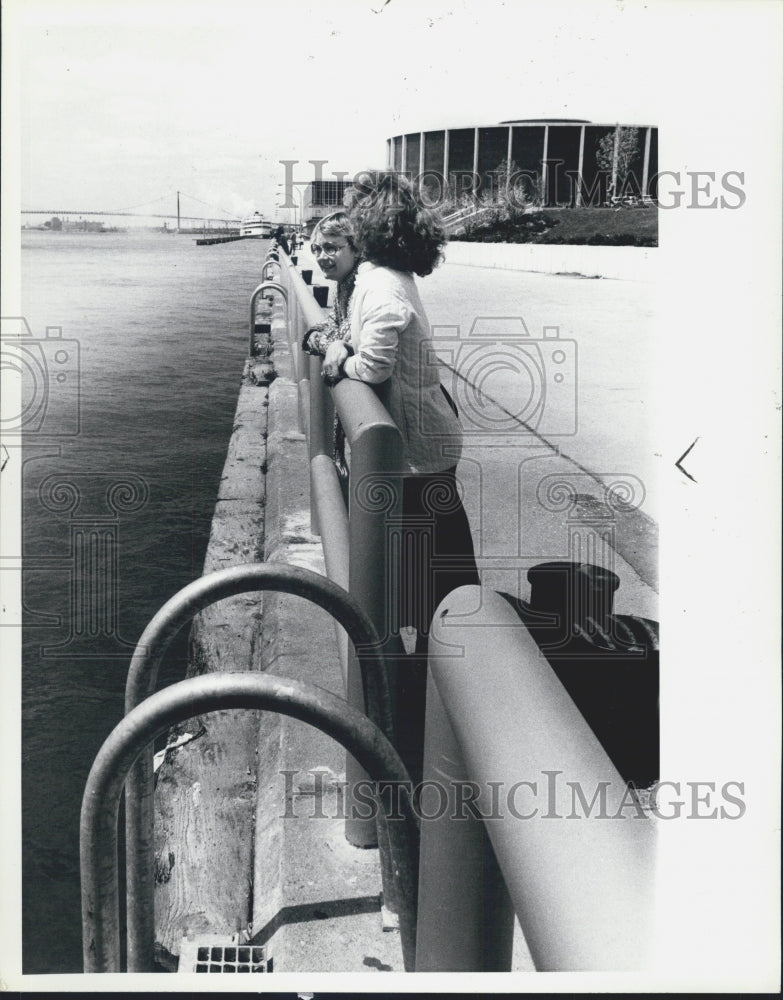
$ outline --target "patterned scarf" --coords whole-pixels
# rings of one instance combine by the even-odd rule
[[[337,286],[334,304],[330,315],[323,325],[314,331],[310,340],[311,348],[321,354],[325,354],[328,345],[336,340],[350,341],[350,314],[359,261],[357,260],[352,270]],[[348,470],[345,454],[345,432],[335,411],[333,439],[334,450],[333,457],[339,475],[347,480]]]

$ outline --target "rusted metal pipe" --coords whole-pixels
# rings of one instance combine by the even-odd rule
[[[160,663],[173,638],[197,613],[218,600],[248,592],[273,591],[294,594],[316,603],[332,615],[347,632],[358,651],[361,675],[366,683],[367,713],[393,741],[393,733],[387,675],[383,663],[383,652],[372,624],[358,602],[337,584],[304,568],[275,563],[236,566],[201,577],[177,593],[155,615],[140,638],[132,658],[126,683],[125,712],[129,712],[155,691]],[[154,946],[154,902],[152,876],[154,859],[153,753],[150,746],[140,756],[130,773],[126,793],[126,835],[129,878],[128,907],[128,967],[130,971],[151,971]]]
[[[654,824],[630,791],[512,607],[499,594],[471,585],[454,590],[436,609],[430,641],[429,666],[471,780],[476,783],[485,801],[490,800],[493,783],[497,789],[492,819],[486,822],[486,829],[538,971],[636,970],[646,968],[653,939]],[[467,881],[480,876],[455,862],[452,872]]]
[[[242,673],[238,674],[208,674],[182,681],[150,696],[121,720],[101,747],[88,777],[82,804],[80,838],[82,893],[83,955],[85,972],[120,972],[120,957],[117,826],[119,804],[124,784],[136,757],[153,743],[154,739],[179,723],[207,712],[230,709],[250,709],[278,712],[312,724],[340,742],[359,761],[378,785],[378,800],[382,806],[382,813],[396,811],[387,824],[400,912],[401,939],[406,971],[415,967],[416,891],[418,860],[418,836],[416,819],[408,793],[411,779],[389,740],[372,721],[340,698],[316,686],[274,676]],[[143,877],[153,885],[153,872],[128,871],[128,886],[136,899],[143,895],[137,881]],[[387,809],[386,788],[401,790],[391,799],[392,809]]]

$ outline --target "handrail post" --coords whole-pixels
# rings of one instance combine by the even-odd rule
[[[320,356],[309,356],[309,379],[307,384],[309,396],[309,422],[308,447],[311,475],[311,531],[321,535],[325,550],[329,543],[327,537],[328,525],[321,526],[319,522],[319,504],[312,500],[315,487],[314,478],[315,460],[320,457],[327,457],[332,464],[335,411],[331,393],[327,389],[320,374],[322,361]],[[348,588],[348,580],[347,575],[345,580],[338,580],[342,585]],[[343,505],[347,517],[347,508],[343,497]],[[336,469],[333,465],[335,479],[337,479]]]
[[[514,922],[513,906],[480,815],[491,814],[491,805],[481,800],[476,807],[470,799],[475,784],[469,781],[463,758],[431,674],[427,681],[424,765],[420,803],[417,809],[421,822],[420,870],[419,877],[416,972],[449,971],[503,972],[511,970]]]
[[[311,462],[317,455],[326,455],[332,458],[333,444],[332,438],[334,422],[334,406],[331,394],[327,389],[320,374],[322,361],[321,357],[310,355],[309,360],[310,427],[309,448],[309,457]]]

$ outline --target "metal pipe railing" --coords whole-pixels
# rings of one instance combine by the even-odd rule
[[[320,376],[322,361],[321,356],[309,356],[308,382],[310,421],[310,434],[308,438],[310,463],[318,456],[327,456],[331,462],[333,450],[333,435],[335,410],[333,396]]]
[[[652,944],[655,833],[653,823],[629,794],[628,788],[525,627],[506,600],[493,592],[473,586],[458,588],[442,601],[433,620],[429,658],[430,670],[469,777],[475,784],[487,833],[538,971],[632,970],[646,968]],[[429,968],[449,968],[452,927],[441,920],[434,906],[445,885],[456,881],[465,892],[482,878],[481,871],[466,871],[464,852],[438,853],[437,828],[422,815],[422,856],[419,916],[419,946]],[[428,883],[429,871],[437,871],[438,885]],[[437,868],[432,868],[433,851],[439,858]]]
[[[253,292],[250,299],[249,316],[249,356],[253,355],[255,329],[256,309],[256,304],[259,297],[263,292],[269,289],[279,292],[283,297],[287,311],[288,299],[288,293],[286,288],[278,282],[268,280],[264,280]]]
[[[325,455],[318,455],[311,461],[311,509],[318,512],[325,529],[320,531],[318,522],[313,526],[321,534],[326,572],[329,578],[347,590],[349,585],[349,532],[347,511],[342,491],[333,461]],[[346,632],[335,622],[339,658],[344,684],[347,688],[348,645]]]
[[[288,313],[286,331],[288,343],[294,365],[296,381],[309,380],[312,386],[311,370],[308,356],[304,355],[300,345],[307,330],[324,322],[326,314],[324,309],[317,303],[313,295],[312,288],[305,283],[297,269],[292,265],[289,258],[282,254],[288,266],[281,269],[280,280],[285,283],[289,291],[289,301],[296,303],[295,311]],[[312,420],[313,402],[311,397],[310,409]]]
[[[389,666],[405,657],[401,637],[392,633],[391,622],[396,603],[396,583],[391,566],[390,525],[399,520],[402,505],[401,482],[402,447],[399,431],[372,389],[359,381],[344,379],[331,390],[351,453],[348,512],[349,544],[349,590],[361,603],[375,627],[382,642],[386,661]],[[347,698],[354,705],[361,707],[360,669],[356,658],[349,655],[347,667]],[[370,824],[357,821],[346,827],[346,837],[357,846],[368,846],[374,842]]]
[[[325,557],[332,566],[346,567],[335,555],[337,548],[345,545],[345,523],[348,527],[348,576],[332,577],[345,585],[366,610],[381,636],[387,661],[405,655],[401,639],[390,631],[391,612],[396,602],[395,587],[389,567],[389,525],[400,517],[402,448],[399,431],[373,388],[357,380],[344,379],[329,391],[320,377],[321,358],[309,356],[305,366],[301,343],[307,330],[324,322],[324,312],[293,265],[280,274],[291,292],[289,301],[297,301],[296,323],[289,322],[287,331],[302,396],[305,380],[309,386],[308,433],[311,475],[311,525],[322,535]],[[337,520],[334,515],[341,488],[331,461],[333,448],[332,433],[335,411],[339,415],[350,451],[351,470],[347,512]],[[338,638],[338,648],[346,681],[346,696],[351,704],[362,708],[360,674],[356,660]],[[350,818],[346,822],[346,839],[358,846],[374,846],[377,838],[373,822]],[[345,766],[349,789],[363,777],[350,759]]]
[[[416,819],[408,793],[410,777],[391,743],[371,720],[340,698],[316,686],[268,675],[242,673],[238,674],[208,674],[179,682],[147,698],[120,721],[101,747],[89,774],[82,804],[80,838],[82,893],[83,957],[85,972],[120,972],[120,954],[117,831],[118,812],[123,786],[136,758],[168,729],[197,715],[224,709],[249,709],[280,712],[313,725],[340,742],[359,761],[378,785],[379,819],[387,826],[399,907],[401,940],[406,971],[415,966],[416,910],[416,886],[418,862]],[[396,818],[385,820],[387,808],[382,789],[389,783],[401,793],[390,797],[391,810],[398,810]],[[138,899],[142,894],[138,881],[143,873],[128,870],[128,892]],[[155,877],[151,870],[143,875],[152,886]]]
[[[289,295],[287,287],[285,325],[286,334],[298,387],[299,399],[299,429],[309,440],[309,425],[310,403],[307,391],[307,370],[301,355],[300,344],[291,336],[291,332],[299,329],[301,325],[301,308],[298,295]],[[272,256],[265,266],[275,266],[279,268],[278,278],[286,287],[292,282],[288,274],[296,274],[293,263],[289,256],[276,245],[268,253]],[[316,322],[323,321],[323,313],[319,311]]]
[[[243,593],[269,591],[289,593],[311,601],[328,611],[348,634],[356,648],[361,676],[366,685],[367,712],[380,729],[393,740],[389,691],[382,649],[373,625],[357,600],[333,581],[300,567],[275,563],[242,565],[219,571],[200,578],[178,592],[157,612],[144,631],[133,654],[126,683],[125,710],[127,714],[154,692],[160,664],[172,640],[194,615],[216,601]],[[128,908],[128,967],[130,971],[149,971],[152,966],[154,946],[154,896],[153,892],[154,850],[153,755],[150,746],[139,757],[129,775],[126,793],[126,836],[129,879]]]

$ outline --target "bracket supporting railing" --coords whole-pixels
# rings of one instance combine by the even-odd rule
[[[275,591],[296,595],[315,603],[331,614],[351,639],[357,652],[360,675],[366,689],[362,700],[372,721],[393,741],[390,701],[383,650],[373,625],[359,603],[339,585],[323,576],[300,567],[274,563],[236,566],[201,577],[177,593],[155,615],[142,634],[132,657],[126,685],[125,710],[128,714],[155,691],[159,667],[169,645],[182,628],[200,611],[219,600],[248,592]],[[152,967],[154,944],[154,849],[153,756],[152,747],[147,747],[130,770],[126,792],[126,831],[128,878],[128,971],[149,971]]]
[[[416,892],[418,861],[418,839],[415,814],[409,792],[410,779],[392,744],[371,720],[338,697],[314,685],[268,675],[223,673],[203,675],[174,684],[144,700],[122,719],[103,744],[90,771],[82,803],[80,838],[82,893],[83,957],[85,972],[120,972],[120,953],[117,833],[118,810],[123,787],[135,760],[155,739],[173,726],[203,713],[229,709],[251,709],[281,713],[311,724],[336,739],[358,760],[378,785],[379,823],[387,830],[400,917],[401,940],[406,971],[415,966]],[[128,870],[128,909],[132,910],[131,899],[142,896],[138,882],[141,872]],[[386,818],[387,803],[382,789],[390,784],[389,809],[394,818]],[[152,886],[154,875],[148,871],[144,876]]]
[[[470,800],[485,819],[484,827],[538,971],[615,971],[644,969],[648,964],[653,935],[655,824],[625,783],[519,617],[502,596],[476,586],[460,587],[441,602],[433,620],[429,657],[431,675],[453,732],[458,759],[453,766],[470,780]],[[440,834],[422,809],[422,860],[419,894],[417,968],[454,970],[459,942],[486,934],[482,902],[465,898],[484,891],[482,865],[465,866],[471,854]],[[474,971],[485,969],[497,958],[486,951],[475,957]],[[459,920],[442,909],[443,900],[460,898]],[[429,772],[443,767],[436,755],[424,763]]]

